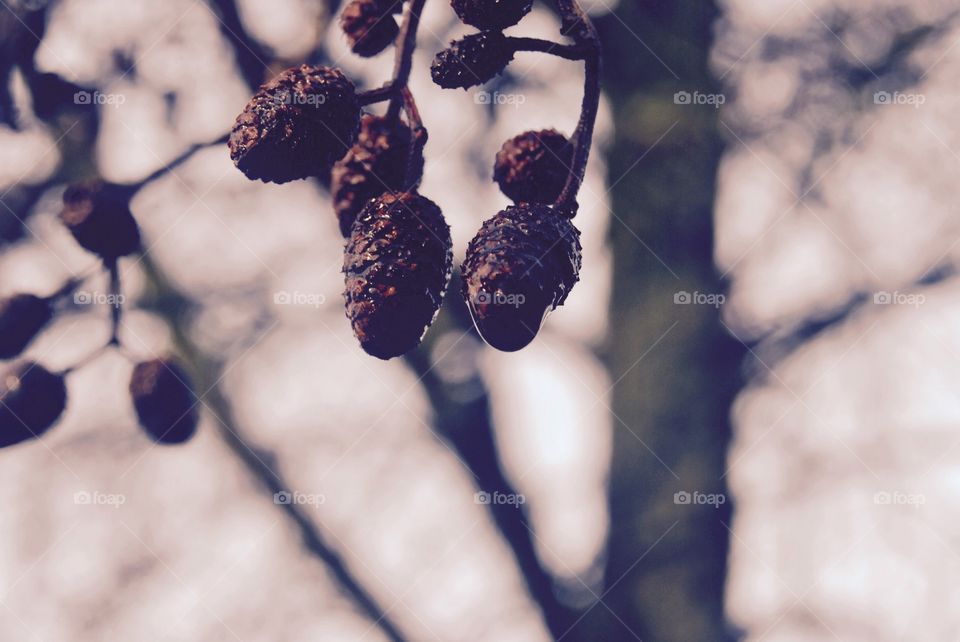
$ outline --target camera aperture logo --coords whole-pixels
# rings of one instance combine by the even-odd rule
[[[502,493],[498,491],[491,493],[483,491],[479,491],[474,494],[474,503],[482,505],[507,505],[517,507],[524,504],[526,500],[524,495],[518,493],[514,494],[506,493]]]
[[[125,103],[126,97],[122,94],[104,93],[97,91],[90,92],[81,90],[76,92],[73,97],[74,104],[79,105],[107,105],[117,107]]]
[[[296,291],[290,291],[282,290],[274,293],[273,301],[277,305],[290,305],[319,308],[325,303],[325,295],[318,293],[311,293]]]
[[[287,90],[279,92],[270,96],[270,100],[277,105],[314,106],[321,105],[326,102],[327,96],[322,93],[300,93]]]
[[[899,491],[882,491],[874,494],[874,504],[881,505],[904,505],[918,508],[926,503],[926,498],[924,494],[912,493],[907,493]]]
[[[918,108],[926,102],[926,96],[923,94],[880,91],[875,92],[873,100],[875,105],[906,105]]]
[[[481,105],[493,105],[497,106],[506,105],[512,105],[516,110],[527,101],[524,94],[514,94],[510,93],[478,91],[474,96],[475,103]]]
[[[698,491],[689,492],[687,491],[679,491],[674,494],[673,500],[675,505],[708,505],[713,506],[716,510],[721,505],[725,504],[726,500],[726,496],[721,493],[702,493]]]
[[[79,290],[74,293],[73,300],[75,305],[106,305],[118,308],[125,304],[126,299],[124,294],[105,293],[93,291]]]
[[[117,508],[126,503],[126,498],[124,494],[82,491],[74,492],[73,499],[75,505],[110,506]]]
[[[719,309],[726,301],[725,295],[721,293],[707,293],[680,291],[675,293],[673,298],[674,304],[681,305],[709,305]]]
[[[473,302],[477,305],[483,305],[508,306],[518,308],[524,304],[526,299],[525,294],[506,294],[498,290],[493,293],[481,290],[475,296]]]
[[[880,305],[906,305],[918,308],[925,303],[925,295],[921,294],[906,293],[902,293],[898,291],[891,292],[883,291],[875,292],[873,299],[875,304]]]
[[[273,500],[276,505],[301,505],[318,506],[324,504],[326,500],[324,494],[308,493],[304,493],[297,491],[281,491],[274,494]]]
[[[706,106],[711,106],[718,110],[726,102],[726,98],[724,94],[720,93],[705,93],[697,91],[690,92],[686,91],[679,91],[674,94],[673,100],[674,104],[685,106],[689,105]]]

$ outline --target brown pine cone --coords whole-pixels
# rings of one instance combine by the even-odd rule
[[[535,338],[547,313],[561,305],[578,279],[581,262],[580,233],[567,218],[559,215],[548,205],[524,203],[517,206],[510,206],[486,221],[469,245],[461,269],[463,277],[462,292],[479,333],[488,344],[502,351],[514,351],[523,348]]]
[[[20,354],[33,339],[51,319],[53,315],[53,310],[49,301],[31,294],[18,294],[0,301],[0,358],[9,359]]]
[[[129,190],[120,186],[96,180],[69,185],[63,195],[63,207],[59,218],[82,247],[108,261],[139,251],[141,242],[139,228],[129,209]]]
[[[335,161],[343,156],[356,138],[361,112],[353,83],[337,69],[323,66],[300,65],[286,70],[260,88],[237,118],[229,139],[231,158],[239,169],[250,179],[281,183],[327,173]]]
[[[423,168],[423,156],[419,153],[414,161],[418,164],[414,176],[415,181],[413,186],[404,185],[412,138],[410,128],[401,121],[391,127],[385,117],[364,115],[361,122],[361,129],[357,140],[345,157],[338,161],[333,167],[331,190],[334,207],[342,235],[348,239],[355,218],[369,200],[387,192],[394,192],[414,187],[419,181]]]
[[[354,53],[364,57],[371,57],[380,53],[393,43],[399,33],[399,27],[396,21],[390,14],[390,8],[385,9],[378,0],[352,0],[345,8],[341,15],[340,22],[342,28]]]
[[[517,24],[532,8],[532,0],[452,0],[451,4],[461,21],[482,30],[501,30]]]
[[[494,169],[494,178],[503,193],[516,203],[531,202],[550,204],[554,202],[562,191],[568,177],[573,155],[573,147],[566,137],[552,129],[537,131],[527,131],[505,142],[497,154]]]
[[[414,192],[405,192],[398,194],[387,194],[368,202],[354,223],[344,258],[346,313],[364,350],[375,357],[387,359],[404,354],[417,346],[439,310],[452,269],[452,244],[449,228],[437,204]]]
[[[137,364],[132,373],[129,389],[140,425],[155,442],[166,444],[177,444],[188,440],[195,432],[198,421],[196,407],[198,403],[186,374],[175,362],[163,359],[155,359]]]
[[[434,82],[442,88],[467,88],[485,83],[502,72],[512,59],[514,54],[514,49],[500,31],[488,31],[466,36],[460,40],[451,42],[450,46],[437,54],[431,67],[431,74]]]
[[[25,361],[13,365],[0,376],[0,447],[10,446],[39,436],[48,430],[58,419],[65,409],[67,396],[64,379],[61,375],[52,373],[34,362]]]

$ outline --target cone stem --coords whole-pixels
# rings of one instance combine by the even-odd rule
[[[584,49],[585,74],[584,93],[579,121],[572,139],[574,150],[572,166],[566,184],[554,204],[558,209],[568,209],[573,214],[577,209],[576,197],[583,180],[589,156],[600,97],[601,53],[599,37],[594,26],[578,4],[577,0],[557,0],[558,9],[561,15],[563,33],[574,39],[579,46]]]

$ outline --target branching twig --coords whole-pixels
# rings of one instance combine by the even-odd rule
[[[170,282],[147,254],[141,261],[145,271],[156,290],[156,296],[166,302],[162,310],[157,310],[171,328],[178,353],[191,364],[196,376],[198,389],[205,391],[203,402],[215,415],[219,435],[244,466],[249,474],[272,496],[281,492],[289,491],[289,487],[271,465],[273,458],[271,454],[249,444],[241,435],[231,404],[222,391],[219,383],[223,374],[223,363],[207,355],[193,342],[175,311],[193,307],[193,301]],[[397,627],[350,571],[342,557],[326,543],[311,519],[304,514],[298,505],[291,503],[275,504],[296,526],[307,550],[325,563],[340,585],[361,611],[374,622],[390,640],[401,641],[403,637]]]
[[[560,12],[564,33],[574,39],[584,49],[585,72],[584,93],[579,122],[572,138],[574,149],[572,169],[564,188],[554,204],[559,208],[576,208],[576,197],[583,180],[589,156],[600,97],[601,54],[599,37],[593,25],[575,0],[557,0],[557,5]]]

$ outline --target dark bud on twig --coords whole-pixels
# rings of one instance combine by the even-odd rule
[[[61,220],[82,247],[108,261],[136,252],[140,249],[140,235],[138,226],[129,209],[129,190],[117,185],[96,180],[72,185],[65,190],[63,197],[63,208],[60,215]]]
[[[537,131],[527,131],[505,142],[496,156],[494,178],[503,193],[515,202],[553,203],[561,193],[569,175],[573,152],[573,147],[566,137],[553,129]]]
[[[30,294],[18,294],[0,301],[0,359],[8,359],[19,355],[33,339],[52,318],[53,311],[49,301]]]
[[[66,389],[63,377],[48,371],[36,363],[27,361],[13,365],[3,373],[0,382],[0,447],[5,447],[38,437],[52,426],[64,411],[66,404]]]
[[[399,33],[399,27],[396,21],[392,16],[389,7],[386,11],[379,0],[352,0],[345,8],[341,15],[341,27],[346,35],[352,51],[356,54],[365,57],[371,57],[380,53],[393,43]]]
[[[488,344],[502,351],[517,351],[531,342],[538,332],[547,313],[561,305],[577,280],[581,262],[581,247],[578,231],[569,220],[558,215],[547,205],[527,203],[507,208],[485,222],[468,247],[462,269],[463,279],[462,292],[479,333]]]
[[[344,258],[346,312],[355,334],[365,351],[378,358],[387,359],[404,354],[418,345],[439,309],[452,269],[452,244],[449,228],[438,205],[413,191],[397,194],[385,194],[367,204],[354,223]]]
[[[514,50],[504,35],[496,30],[466,36],[460,40],[452,42],[450,47],[437,54],[431,68],[431,74],[435,83],[444,88],[467,88],[485,83],[502,72],[513,58]]]
[[[407,188],[404,184],[411,143],[411,132],[408,126],[399,120],[391,122],[383,117],[365,115],[362,120],[360,133],[357,141],[344,158],[337,162],[333,168],[331,189],[334,207],[342,235],[349,238],[353,222],[368,200],[387,192],[401,191]],[[418,183],[423,169],[423,156],[419,153],[414,160],[415,179]]]
[[[189,379],[179,366],[171,361],[162,359],[157,359],[136,364],[131,377],[129,388],[139,422],[152,439],[162,444],[177,444],[188,440],[194,433],[197,427],[198,417],[195,409],[197,401],[190,387]]]
[[[533,0],[452,0],[451,3],[454,10],[462,21],[467,24],[483,30],[500,30],[515,25],[531,10]]]
[[[355,139],[359,125],[360,109],[353,84],[337,68],[303,65],[288,69],[261,87],[237,118],[229,139],[231,159],[248,178],[278,183],[326,174],[337,159],[343,156]]]

